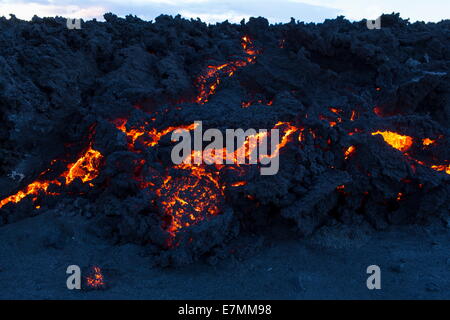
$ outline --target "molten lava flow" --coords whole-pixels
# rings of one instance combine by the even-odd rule
[[[103,157],[101,153],[89,147],[87,151],[75,162],[68,165],[68,170],[59,176],[65,178],[66,186],[73,182],[76,178],[80,178],[83,183],[93,180],[98,176],[100,164]],[[49,181],[36,181],[30,184],[22,190],[0,201],[0,208],[9,203],[18,203],[27,196],[30,195],[38,196],[40,193],[44,193],[48,195],[58,195],[58,193],[51,192],[47,192],[48,187],[51,185],[61,186],[61,182],[57,179]],[[33,197],[33,201],[37,201],[37,197]],[[43,172],[49,171],[47,170]]]
[[[403,152],[407,151],[412,145],[413,143],[413,138],[409,136],[403,135],[401,135],[397,133],[389,131],[376,131],[378,132],[373,132],[372,135],[382,135],[382,136],[386,143],[390,145],[394,148]]]
[[[255,49],[252,42],[248,36],[244,36],[241,40],[241,45],[244,51],[249,57],[243,60],[242,59],[219,65],[213,65],[208,67],[206,74],[199,76],[196,81],[198,85],[199,92],[196,98],[196,102],[199,104],[204,104],[208,102],[210,96],[216,92],[217,88],[221,81],[221,77],[224,76],[229,77],[233,76],[236,70],[241,67],[244,67],[250,63],[253,63],[256,59],[256,57],[259,53],[259,51]]]
[[[98,289],[103,288],[105,284],[104,280],[103,275],[100,268],[96,266],[92,268],[92,274],[86,277],[86,282],[89,288]]]
[[[223,164],[212,165],[184,163],[168,168],[159,184],[156,180],[146,181],[147,176],[142,172],[147,159],[134,160],[134,177],[141,189],[149,188],[157,194],[156,202],[163,216],[163,228],[170,234],[168,245],[173,246],[176,235],[184,228],[190,227],[222,212],[225,201],[225,192],[227,187],[239,187],[247,185],[242,175],[231,183],[224,183],[220,180]],[[0,201],[0,208],[9,203],[17,203],[29,195],[33,196],[35,202],[40,194],[57,195],[47,191],[51,185],[69,185],[78,178],[83,183],[89,182],[99,176],[99,169],[104,156],[98,151],[94,150],[91,145],[74,163],[69,164],[66,171],[57,179],[49,181],[43,179],[34,182],[15,194]],[[248,36],[240,38],[245,55],[232,61],[207,67],[205,73],[197,77],[196,84],[198,91],[195,102],[201,105],[206,104],[212,95],[216,93],[223,78],[232,77],[238,69],[254,63],[259,53]],[[194,150],[189,156],[192,160],[199,157],[208,162],[216,162],[215,156],[219,155],[223,163],[233,164],[232,169],[246,172],[249,164],[242,165],[241,158],[248,159],[258,153],[258,142],[268,138],[271,133],[267,131],[248,136],[236,151],[228,153],[226,147],[210,153],[211,159],[201,151]],[[170,126],[161,130],[150,127],[148,121],[136,127],[127,126],[128,119],[116,119],[113,124],[127,136],[129,150],[136,152],[135,145],[138,140],[143,146],[152,147],[156,146],[164,136],[178,129],[194,130],[197,124]],[[293,134],[298,131],[298,141],[303,142],[308,132],[315,139],[319,136],[317,129],[296,127],[287,122],[277,122],[273,128],[280,130],[280,143],[270,150],[270,154],[259,154],[259,161],[279,156],[281,151],[291,140]],[[371,135],[381,135],[386,143],[402,152],[406,156],[410,158],[406,151],[413,145],[413,138],[388,131],[376,131]],[[326,111],[329,116],[319,115],[320,120],[327,120],[331,128],[342,122],[343,110],[331,107]],[[88,287],[98,288],[104,286],[104,279],[99,267],[93,267],[93,274],[86,278]],[[273,105],[271,100],[262,99],[258,96],[249,101],[245,101],[240,105],[245,109],[255,103]],[[430,165],[432,169],[450,174],[450,165]],[[351,144],[344,152],[345,159],[349,159],[356,151],[356,147]],[[425,147],[432,144],[436,141],[426,138],[421,141]],[[353,109],[349,120],[354,121],[359,114]],[[340,185],[335,188],[341,193],[345,194],[345,185]],[[381,108],[377,106],[372,110],[378,115],[382,116]],[[349,136],[362,131],[354,128]],[[403,200],[404,194],[398,193],[397,200]],[[253,195],[247,195],[250,200],[257,200]],[[156,112],[150,121],[156,121]],[[426,163],[413,159],[417,163],[424,165]],[[332,141],[329,137],[326,142],[331,145]],[[40,175],[38,179],[48,172],[48,170]]]
[[[160,131],[159,131],[154,128],[147,132],[152,141],[145,143],[145,145],[150,146],[155,146],[163,136],[169,133],[178,129],[189,130],[194,130],[197,126],[199,124],[192,123],[194,124],[179,126],[172,126],[167,128]]]

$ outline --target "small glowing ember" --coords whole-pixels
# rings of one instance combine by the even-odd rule
[[[266,106],[270,106],[274,103],[272,102],[274,101],[270,100],[266,102],[265,102],[261,99],[260,99],[256,101],[244,101],[241,103],[241,107],[244,108],[246,108],[256,103],[261,104],[265,104]]]
[[[353,146],[349,146],[344,153],[345,159],[348,159],[356,150],[355,146],[351,145]]]
[[[330,111],[336,114],[338,114],[342,112],[342,110],[335,108],[332,107],[328,109],[330,110]]]
[[[104,287],[105,284],[103,275],[100,268],[96,266],[92,268],[92,274],[87,277],[86,278],[86,282],[89,288],[99,289],[103,287]]]
[[[426,138],[422,140],[423,145],[426,146],[430,145],[436,142],[434,141],[436,140],[432,140],[428,138]]]
[[[376,115],[381,117],[382,116],[383,116],[382,112],[380,107],[376,106],[373,108],[373,110]]]

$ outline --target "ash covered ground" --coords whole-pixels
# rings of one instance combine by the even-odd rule
[[[347,297],[351,298],[448,297],[449,279],[450,120],[450,22],[412,24],[395,14],[382,16],[380,30],[368,30],[365,21],[351,23],[342,17],[319,24],[289,23],[270,26],[265,18],[253,18],[238,25],[225,22],[211,26],[198,21],[161,16],[150,23],[131,16],[124,19],[106,13],[105,22],[85,21],[81,30],[68,30],[64,18],[0,19],[0,100],[2,124],[0,131],[0,231],[2,256],[0,278],[8,287],[20,273],[22,286],[6,297],[73,297],[65,287],[65,273],[54,277],[50,275],[70,264],[102,265],[109,281],[107,290],[87,293],[82,297],[183,298],[294,298]],[[260,176],[260,165],[173,165],[171,133],[180,128],[190,131],[199,119],[206,128],[276,128],[280,130],[280,169],[276,175]],[[364,266],[378,263],[390,270],[391,290],[384,295],[366,293]],[[138,289],[128,279],[134,272],[157,279]],[[215,289],[219,284],[231,294],[226,296]],[[194,277],[190,283],[175,285],[187,277]],[[163,286],[165,281],[172,283],[171,290]],[[330,269],[334,262],[339,271]],[[354,289],[347,287],[354,280]],[[267,286],[276,289],[267,293]]]

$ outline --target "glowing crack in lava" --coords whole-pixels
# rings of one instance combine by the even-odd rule
[[[241,67],[244,67],[250,63],[254,63],[259,52],[259,51],[254,48],[253,43],[248,36],[243,36],[241,39],[241,45],[244,51],[248,56],[246,59],[237,60],[219,65],[212,65],[208,66],[207,72],[197,78],[197,82],[199,90],[198,96],[196,98],[196,102],[199,104],[204,104],[208,102],[209,97],[215,93],[223,75],[229,77],[233,76],[236,70]]]
[[[155,128],[147,129],[143,126],[136,128],[127,129],[127,119],[116,119],[113,123],[115,124],[116,128],[125,133],[130,141],[128,146],[131,151],[134,151],[134,145],[137,139],[142,136],[147,137],[143,142],[144,146],[152,147],[158,144],[159,140],[165,135],[177,129],[192,130],[196,129],[196,125],[194,124],[182,126],[171,126],[159,131]]]
[[[77,161],[68,165],[68,169],[59,176],[65,178],[65,184],[68,185],[78,178],[84,183],[88,182],[96,178],[99,173],[99,168],[103,157],[99,151],[95,150],[90,146],[85,153],[81,155]],[[61,186],[62,183],[57,179],[49,181],[36,181],[28,185],[22,190],[18,191],[17,193],[6,198],[0,201],[0,208],[9,203],[18,203],[27,196],[30,195],[38,196],[40,193],[44,193],[48,195],[58,195],[58,193],[47,192],[49,186],[54,185]],[[33,201],[37,200],[36,196]],[[44,173],[48,171],[47,169]]]

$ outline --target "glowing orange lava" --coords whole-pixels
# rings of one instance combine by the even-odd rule
[[[145,132],[142,128],[136,129],[138,128],[133,128],[128,130],[126,126],[128,120],[124,119],[115,119],[114,123],[118,129],[125,133],[127,136],[131,141],[131,145],[133,145],[137,139],[145,133]]]
[[[0,208],[7,204],[11,202],[16,203],[20,202],[22,199],[29,195],[39,195],[40,192],[46,192],[50,184],[54,183],[53,182],[47,181],[43,181],[41,182],[37,181],[30,184],[24,189],[20,191],[15,194],[8,197],[0,201]]]
[[[144,145],[152,147],[158,144],[159,140],[165,135],[177,129],[192,130],[196,129],[196,124],[176,126],[171,126],[160,131],[156,128],[146,129],[144,127],[127,129],[126,125],[127,121],[126,119],[118,119],[113,122],[119,130],[126,134],[130,141],[128,145],[130,150],[134,150],[134,145],[137,139],[142,136],[145,136],[149,139],[142,142]]]
[[[432,165],[431,168],[437,171],[441,171],[445,172],[445,173],[450,175],[450,165]]]
[[[65,179],[67,185],[73,182],[76,178],[80,178],[83,183],[93,180],[98,176],[100,163],[103,157],[101,153],[89,147],[87,151],[75,162],[68,165],[68,170],[60,175]],[[22,190],[18,191],[17,193],[6,198],[0,201],[0,208],[9,203],[18,203],[28,195],[32,195],[36,196],[42,193],[49,195],[58,195],[58,193],[47,192],[48,187],[51,185],[56,185],[60,186],[61,182],[57,179],[50,181],[36,181],[28,185]],[[37,197],[33,197],[33,201],[37,201]],[[43,172],[49,171],[47,170]]]
[[[372,133],[372,135],[382,135],[384,141],[394,148],[403,152],[407,151],[412,145],[413,143],[413,138],[409,136],[403,135],[401,135],[397,133],[389,131],[377,131]]]
[[[424,162],[413,158],[406,152],[413,144],[413,138],[409,136],[397,134],[397,133],[389,131],[379,131],[371,133],[374,135],[381,134],[386,143],[399,150],[403,152],[404,154],[409,160],[414,161],[420,165],[427,166]],[[437,171],[441,171],[450,174],[450,165],[429,165],[430,168]],[[428,138],[422,139],[422,144],[425,146],[435,143],[435,141]],[[412,166],[413,170],[415,170],[415,166],[413,163]]]
[[[85,154],[80,157],[76,162],[68,166],[68,171],[62,175],[66,180],[67,185],[74,181],[76,178],[80,178],[83,183],[90,181],[94,179],[98,176],[100,163],[103,157],[100,152],[89,147]]]
[[[218,163],[218,162],[238,165],[242,164],[242,159],[250,159],[257,160],[256,155],[257,155],[258,143],[269,137],[270,130],[263,132],[259,132],[255,134],[247,136],[244,142],[233,152],[228,152],[226,146],[222,149],[209,152],[205,152],[201,150],[193,150],[190,155],[187,155],[183,162],[186,163],[194,163],[196,158],[202,159],[208,163]],[[280,151],[289,141],[290,136],[299,129],[287,122],[279,122],[274,125],[273,129],[277,129],[281,131],[281,140],[274,150],[270,150],[270,154],[259,156],[259,160],[273,158],[278,156]],[[218,167],[222,167],[219,164]]]

